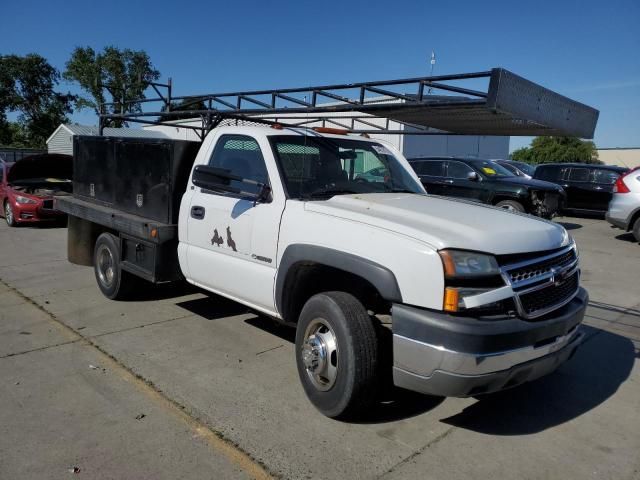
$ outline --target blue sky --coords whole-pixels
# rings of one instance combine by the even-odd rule
[[[173,77],[176,95],[258,88],[276,88],[409,77],[429,74],[429,52],[436,51],[435,74],[479,71],[501,66],[601,111],[595,139],[599,147],[640,146],[640,4],[637,0],[617,1],[477,1],[439,2],[395,0],[359,2],[263,1],[120,1],[99,2],[68,0],[60,2],[2,0],[2,32],[0,54],[40,53],[61,71],[75,46],[91,46],[97,50],[107,45],[146,50],[164,78]],[[75,122],[95,124],[95,116],[87,112],[73,115]],[[530,139],[511,137],[512,149],[527,144]],[[60,88],[74,90],[74,86],[63,84]]]

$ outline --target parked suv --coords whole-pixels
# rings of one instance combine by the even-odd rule
[[[544,164],[537,167],[534,175],[535,179],[552,182],[561,185],[567,194],[567,199],[564,209],[569,210],[600,212],[606,212],[611,199],[615,183],[621,175],[629,170],[623,167],[600,165],[592,165],[576,163],[565,163],[563,164]]]
[[[458,197],[493,205],[513,211],[526,212],[545,218],[552,218],[559,209],[564,199],[563,189],[552,183],[518,177],[494,161],[475,159],[448,157],[411,158],[410,162],[429,194]]]
[[[626,231],[632,231],[636,240],[640,243],[640,168],[636,168],[618,178],[614,186],[614,190],[613,197],[606,215],[607,221],[613,225]]]

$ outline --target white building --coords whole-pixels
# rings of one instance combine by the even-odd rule
[[[509,136],[488,136],[437,134],[429,135],[394,134],[370,134],[371,137],[389,142],[401,151],[406,158],[413,158],[429,156],[455,156],[497,159],[501,158],[505,159],[509,158]],[[201,127],[200,120],[175,120],[172,124],[154,125],[146,125],[142,128],[146,131],[160,132],[168,137],[176,139],[199,141],[199,138],[194,130],[180,127],[185,125]],[[352,123],[353,113],[334,112],[326,115],[341,125],[325,122],[326,127],[369,130],[375,129],[356,120]],[[408,131],[406,126],[390,120],[387,127],[385,118],[367,117],[366,122],[388,128],[392,131]],[[304,114],[281,115],[264,117],[284,124],[304,121]],[[309,127],[318,127],[324,125],[320,121],[305,124]],[[358,114],[362,119],[364,114]],[[314,117],[321,116],[314,113]]]

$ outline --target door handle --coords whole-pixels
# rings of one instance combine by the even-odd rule
[[[444,179],[444,183],[449,184],[453,184],[454,182],[454,180],[450,179],[446,179],[445,181]]]
[[[195,219],[203,219],[205,215],[205,208],[201,206],[193,206],[191,209],[191,217]]]
[[[597,186],[596,185],[595,190],[601,190],[604,188],[601,186]]]

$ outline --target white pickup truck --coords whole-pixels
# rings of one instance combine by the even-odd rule
[[[578,251],[572,238],[561,225],[530,216],[483,205],[429,195],[401,153],[384,142],[325,129],[306,129],[275,126],[226,126],[213,129],[201,144],[172,140],[92,137],[75,137],[75,196],[58,199],[58,207],[69,214],[69,260],[94,266],[98,286],[107,297],[116,299],[135,291],[137,276],[157,283],[183,278],[199,287],[231,299],[296,328],[295,354],[300,380],[310,401],[326,416],[342,418],[361,415],[371,403],[391,371],[394,385],[419,392],[444,396],[473,396],[508,388],[552,372],[573,355],[582,338],[580,327],[589,297],[579,283]]]

